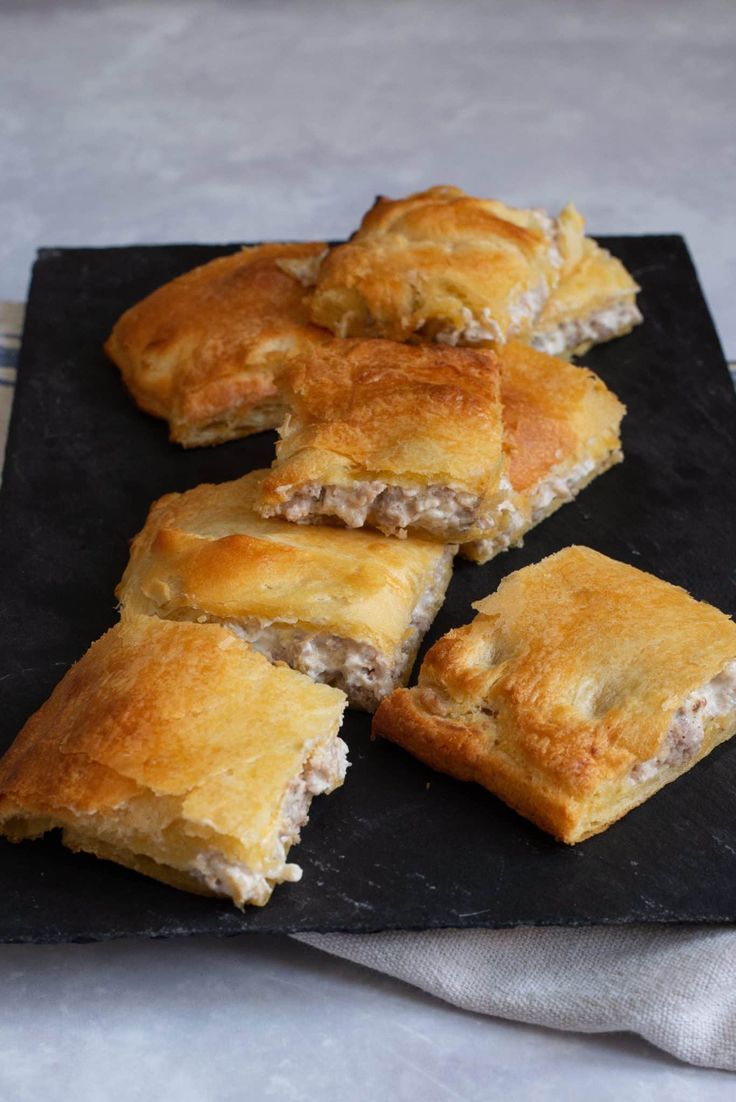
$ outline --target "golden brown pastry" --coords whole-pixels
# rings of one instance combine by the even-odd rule
[[[314,523],[326,518],[353,528],[369,525],[389,534],[404,537],[408,532],[450,542],[473,539],[487,529],[504,492],[499,366],[493,352],[428,345],[413,347],[386,340],[345,339],[303,354],[282,378],[290,413],[281,429],[276,462],[263,483],[263,496],[257,507],[263,516],[282,516],[295,523]]]
[[[320,266],[311,306],[313,320],[339,336],[384,337],[395,340],[426,339],[451,344],[500,344],[511,336],[529,333],[550,292],[579,259],[583,237],[583,218],[569,205],[555,221],[540,209],[516,209],[494,200],[473,198],[455,187],[435,187],[400,200],[379,198],[349,242],[331,250]]]
[[[510,547],[519,546],[529,530],[575,496],[596,477],[621,460],[620,425],[625,408],[599,378],[590,371],[536,351],[517,342],[511,342],[497,352],[500,361],[506,474],[511,488],[500,507],[495,528],[477,541],[461,544],[461,553],[481,564]]]
[[[416,688],[397,691],[382,703],[374,719],[374,731],[398,743],[431,766],[459,778],[479,782],[527,818],[562,841],[574,843],[598,833],[687,770],[736,732],[736,625],[715,607],[695,601],[683,590],[584,547],[570,547],[504,579],[496,593],[474,605],[479,613],[473,622],[442,637],[426,655]]]
[[[593,345],[604,342],[627,333],[643,320],[636,303],[636,294],[640,289],[621,262],[590,239],[585,239],[581,259],[563,278],[547,300],[534,326],[529,342],[535,348],[553,355],[581,355]]]
[[[132,543],[130,562],[116,593],[126,610],[178,620],[224,623],[275,661],[284,661],[313,679],[343,688],[353,706],[370,711],[398,684],[405,682],[422,638],[441,605],[450,578],[454,548],[419,539],[390,540],[368,530],[353,531],[323,526],[301,527],[279,519],[263,519],[253,511],[265,472],[259,471],[227,484],[200,486],[186,493],[166,495],[152,506],[145,527]]]
[[[124,313],[115,326],[104,349],[116,364],[139,407],[169,422],[171,439],[187,447],[218,443],[277,426],[286,413],[277,380],[285,364],[294,353],[330,337],[309,323],[303,282],[308,281],[325,250],[325,244],[324,243],[267,244],[244,249],[197,268],[169,282]]]
[[[172,885],[195,892],[228,896],[238,905],[267,903],[275,884],[300,879],[300,866],[287,863],[287,854],[307,819],[312,796],[338,788],[345,776],[346,746],[338,737],[346,697],[338,690],[314,683],[284,666],[275,666],[222,626],[170,622],[132,615],[111,629],[70,669],[41,709],[32,716],[0,763],[0,830],[15,842],[61,827],[66,846],[114,861]]]

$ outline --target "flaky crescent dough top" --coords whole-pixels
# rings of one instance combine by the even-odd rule
[[[569,206],[556,223],[541,210],[514,209],[496,200],[477,199],[454,187],[435,187],[400,200],[379,198],[349,242],[332,250],[321,265],[311,307],[313,320],[341,336],[380,336],[402,341],[415,336],[452,343],[502,343],[509,335],[526,332],[567,266],[575,263],[583,233],[582,218]]]
[[[413,538],[402,540],[387,539],[374,531],[298,526],[279,519],[263,519],[253,511],[265,472],[256,471],[230,483],[201,486],[182,494],[169,494],[153,504],[144,528],[132,543],[130,562],[116,593],[127,610],[174,617],[203,611],[226,620],[252,616],[362,641],[393,654],[407,635],[414,608],[432,581],[446,554],[443,545]]]
[[[618,446],[619,425],[626,409],[599,378],[589,370],[534,350],[518,342],[510,342],[497,353],[501,366],[504,437],[508,478],[514,491],[523,492],[538,483],[563,461],[573,462],[580,451],[596,460],[605,450]]]
[[[196,432],[219,417],[227,420],[234,412],[278,398],[277,378],[285,362],[296,351],[328,337],[309,322],[300,266],[314,267],[326,248],[322,243],[266,244],[244,249],[201,266],[165,284],[124,313],[114,327],[105,350],[118,367],[137,403],[146,411],[169,420],[173,439],[186,443],[198,442]],[[221,439],[228,439],[228,427],[223,425]],[[243,435],[235,425],[231,434]]]
[[[127,838],[135,850],[167,864],[165,832],[168,823],[175,824],[180,834],[216,840],[221,852],[258,870],[268,872],[287,785],[301,770],[308,748],[334,738],[346,700],[339,690],[315,683],[283,666],[275,666],[221,626],[170,623],[155,618],[132,616],[109,630],[65,676],[46,703],[32,716],[0,764],[0,820],[14,813],[44,818],[63,808],[80,817],[105,817],[128,804],[128,831],[146,831],[142,837]],[[136,798],[146,805],[146,818],[135,816]]]
[[[494,716],[494,749],[506,752],[544,787],[577,799],[655,755],[669,728],[676,709],[687,695],[713,678],[736,653],[736,624],[716,608],[697,601],[680,588],[586,548],[573,546],[506,577],[494,594],[474,604],[478,614],[472,624],[449,633],[430,650],[421,669],[420,685],[437,687],[454,701],[470,722],[483,721],[483,713]]]
[[[277,448],[278,461],[263,483],[264,502],[279,502],[286,488],[312,482],[337,485],[368,478],[387,479],[392,484],[421,485],[440,483],[484,497],[497,492],[503,457],[499,365],[491,352],[430,346],[412,347],[385,340],[347,340],[308,352],[297,360],[284,379],[291,411]]]

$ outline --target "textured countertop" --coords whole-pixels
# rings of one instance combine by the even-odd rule
[[[20,3],[0,5],[0,298],[22,299],[37,245],[335,237],[348,233],[376,192],[398,194],[436,182],[457,183],[472,192],[556,208],[572,197],[586,215],[592,233],[683,232],[689,241],[728,354],[736,358],[736,320],[732,308],[736,247],[736,135],[732,123],[736,9],[730,0],[653,0],[480,2],[294,2]],[[466,1014],[394,982],[280,938],[54,947],[0,947],[0,1099],[96,1099],[371,1099],[601,1099],[725,1100],[734,1097],[731,1075],[682,1066],[634,1038],[566,1035]]]

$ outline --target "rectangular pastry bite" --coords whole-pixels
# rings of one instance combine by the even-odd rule
[[[339,336],[388,337],[394,341],[425,339],[451,344],[502,344],[511,336],[526,334],[565,270],[569,253],[574,260],[583,237],[583,221],[573,206],[567,206],[556,220],[540,209],[518,209],[492,199],[473,198],[456,187],[433,187],[400,200],[379,197],[349,241],[328,252],[319,269],[311,307],[313,320]]]
[[[124,610],[171,619],[224,624],[273,661],[283,661],[311,678],[344,689],[352,706],[372,712],[385,694],[407,680],[420,642],[441,605],[450,579],[455,548],[420,539],[390,540],[370,531],[350,531],[326,526],[304,527],[258,516],[254,510],[265,472],[255,471],[235,481],[217,485],[203,485],[183,494],[169,494],[153,504],[144,528],[132,543],[130,561],[116,593]]]
[[[46,703],[32,716],[0,762],[0,831],[13,841],[37,837],[58,827],[68,847],[106,858],[174,886],[198,893],[230,897],[237,906],[266,904],[276,883],[300,880],[301,868],[286,861],[290,846],[298,841],[313,796],[341,786],[346,770],[346,746],[338,736],[346,698],[338,690],[314,683],[284,666],[275,666],[222,626],[170,622],[131,615],[110,630],[69,670]]]
[[[515,341],[496,352],[501,364],[501,385],[507,477],[510,487],[495,527],[478,540],[461,545],[462,555],[482,564],[508,548],[520,545],[529,530],[575,496],[596,477],[621,460],[620,424],[626,409],[593,372],[536,351]]]
[[[399,690],[382,703],[374,718],[374,731],[398,743],[432,767],[464,780],[477,781],[533,822],[566,843],[576,843],[603,830],[705,757],[715,746],[736,734],[736,624],[714,607],[694,600],[684,590],[583,547],[571,547],[504,578],[496,593],[473,605],[478,614],[473,622],[446,635],[427,653],[416,688]]]
[[[535,323],[529,341],[532,347],[552,355],[581,355],[592,346],[626,334],[643,320],[636,303],[636,294],[640,289],[621,262],[590,239],[585,239],[581,259],[563,278],[548,299]]]
[[[289,244],[271,243],[244,249],[201,266],[169,282],[126,311],[117,322],[105,346],[137,404],[147,412],[169,421],[170,438],[186,447],[214,444],[278,426],[285,413],[278,380],[284,365],[294,353],[330,337],[310,323],[304,290],[327,247],[321,242]]]
[[[312,320],[339,336],[385,337],[399,341],[427,340],[453,344],[500,344],[510,337],[529,333],[552,289],[579,257],[583,238],[583,219],[570,204],[555,220],[541,209],[517,209],[495,200],[475,198],[454,187],[434,187],[401,200],[378,198],[349,242],[330,250],[320,266],[311,305]]]
[[[309,351],[297,359],[283,378],[290,412],[281,430],[276,462],[264,481],[258,510],[264,517],[281,516],[295,523],[314,523],[326,519],[353,528],[369,525],[393,536],[405,537],[407,532],[448,542],[468,541],[488,529],[507,491],[503,476],[502,426],[498,362],[492,352],[427,345],[412,347],[391,341],[347,339]]]

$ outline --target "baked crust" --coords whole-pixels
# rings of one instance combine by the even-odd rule
[[[583,354],[591,345],[623,335],[643,319],[636,306],[636,295],[640,288],[620,261],[592,240],[585,238],[580,259],[564,276],[548,298],[534,326],[530,339],[531,343],[540,349],[553,351],[557,354]],[[596,319],[600,319],[606,312],[611,314],[609,325],[604,327],[599,324],[596,331]],[[581,326],[585,336],[586,326],[590,326],[587,338],[580,342]],[[628,310],[614,309],[623,305],[629,306]]]
[[[148,617],[128,616],[98,640],[64,677],[45,704],[30,718],[0,763],[0,828],[15,841],[62,826],[66,844],[116,861],[177,886],[208,893],[213,890],[197,872],[198,863],[214,853],[261,881],[259,902],[265,902],[275,881],[294,879],[299,870],[284,864],[285,852],[298,833],[284,842],[284,806],[290,787],[314,751],[335,744],[346,699],[339,690],[314,683],[284,666],[276,667],[221,626],[171,623]],[[235,889],[230,893],[239,904],[249,900]]]
[[[312,319],[340,336],[384,337],[395,340],[426,339],[455,343],[501,344],[509,335],[527,333],[549,293],[579,254],[583,222],[573,207],[567,207],[556,223],[543,211],[512,208],[498,201],[475,198],[454,187],[435,187],[398,201],[379,197],[349,242],[331,250],[321,265],[311,305]]]
[[[512,490],[508,496],[521,519],[509,546],[517,546],[528,530],[570,498],[559,497],[535,518],[533,501],[536,490],[552,478],[564,478],[566,472],[587,460],[591,464],[590,477],[582,482],[581,486],[620,460],[620,425],[626,408],[592,371],[534,350],[519,342],[510,342],[497,352],[501,367],[501,394],[506,472]],[[475,561],[486,562],[492,555],[481,541],[461,545],[461,554]],[[494,539],[494,532],[485,539]]]
[[[400,650],[409,636],[412,614],[425,591],[442,575],[441,596],[449,580],[451,561],[443,545],[419,539],[389,540],[370,530],[353,531],[330,527],[301,527],[279,519],[263,519],[254,510],[266,471],[256,471],[230,483],[202,485],[185,493],[167,495],[152,505],[144,529],[133,539],[129,564],[115,593],[128,611],[179,619],[214,619],[228,622],[250,617],[359,641],[391,656]]]
[[[378,480],[391,486],[422,487],[441,485],[477,496],[479,511],[490,509],[498,494],[503,462],[499,364],[492,352],[428,345],[413,347],[383,340],[346,340],[309,351],[297,359],[284,378],[291,413],[281,429],[275,465],[264,481],[260,511],[269,516],[293,491],[305,486],[350,486],[360,480]]]
[[[169,421],[171,439],[187,447],[218,443],[278,425],[285,412],[278,381],[284,365],[295,352],[330,338],[310,323],[303,284],[298,277],[306,267],[315,267],[327,247],[321,242],[288,244],[271,243],[247,248],[199,267],[171,281],[125,312],[116,324],[105,346],[137,404],[144,410]]]
[[[397,691],[382,703],[374,719],[374,732],[398,743],[436,769],[483,784],[519,812],[566,843],[573,843],[601,831],[736,732],[736,696],[731,711],[706,723],[701,750],[683,764],[662,769],[644,785],[632,784],[631,769],[658,757],[679,705],[736,658],[736,625],[715,607],[695,601],[683,590],[584,547],[571,547],[506,577],[496,593],[475,604],[478,614],[473,622],[442,637],[426,655],[416,688]]]

